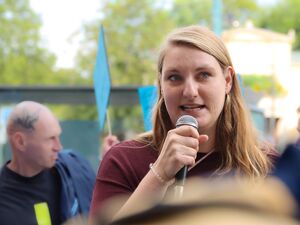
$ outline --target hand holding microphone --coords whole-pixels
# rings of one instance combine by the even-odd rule
[[[177,172],[175,178],[176,178],[175,195],[177,197],[181,197],[183,193],[183,187],[185,182],[187,171],[187,166],[185,165]],[[176,128],[180,127],[185,125],[190,126],[198,130],[198,124],[197,120],[193,117],[189,115],[183,115],[177,120],[176,124]]]
[[[193,117],[188,115],[184,115],[179,118],[176,123],[176,128],[169,131],[167,136],[165,140],[161,151],[158,158],[154,164],[154,170],[166,181],[170,181],[174,178],[176,178],[176,185],[182,189],[183,187],[187,171],[187,167],[194,165],[197,154],[199,148],[199,144],[206,142],[208,138],[206,135],[200,135],[197,130],[198,124],[197,120]]]

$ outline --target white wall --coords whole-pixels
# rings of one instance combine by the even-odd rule
[[[237,72],[241,74],[246,74],[270,75],[275,74],[280,80],[280,76],[285,74],[284,72],[290,67],[291,55],[291,48],[290,44],[286,43],[278,42],[269,42],[271,43],[263,42],[259,42],[242,41],[238,42],[227,42],[226,45],[231,55],[234,66]]]

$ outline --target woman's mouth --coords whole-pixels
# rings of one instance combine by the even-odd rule
[[[185,111],[198,110],[205,108],[205,105],[181,105],[179,106],[181,110]]]

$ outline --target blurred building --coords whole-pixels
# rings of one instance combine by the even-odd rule
[[[222,37],[226,44],[232,58],[235,68],[237,68],[239,73],[246,74],[268,75],[270,76],[274,75],[280,77],[282,73],[285,73],[288,68],[290,68],[291,63],[292,43],[294,39],[294,33],[292,30],[287,34],[282,34],[259,28],[254,27],[251,22],[247,22],[246,26],[231,29],[223,32]]]
[[[283,87],[287,91],[287,95],[283,97],[269,96],[262,96],[256,101],[256,106],[264,111],[267,126],[265,131],[276,139],[276,144],[280,145],[284,145],[288,142],[293,141],[297,135],[296,127],[297,123],[297,117],[296,110],[300,103],[299,95],[300,97],[300,57],[297,58],[292,51],[292,46],[295,36],[295,32],[291,29],[287,34],[283,34],[260,28],[254,27],[251,22],[247,22],[245,27],[238,27],[227,30],[222,33],[222,37],[229,51],[237,73],[244,75],[258,75],[271,76],[277,80]]]

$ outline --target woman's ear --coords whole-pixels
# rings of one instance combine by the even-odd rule
[[[225,86],[226,84],[225,89],[226,94],[228,94],[230,91],[232,87],[232,80],[235,73],[234,69],[232,68],[234,67],[228,66],[225,73],[225,83],[226,81]]]

